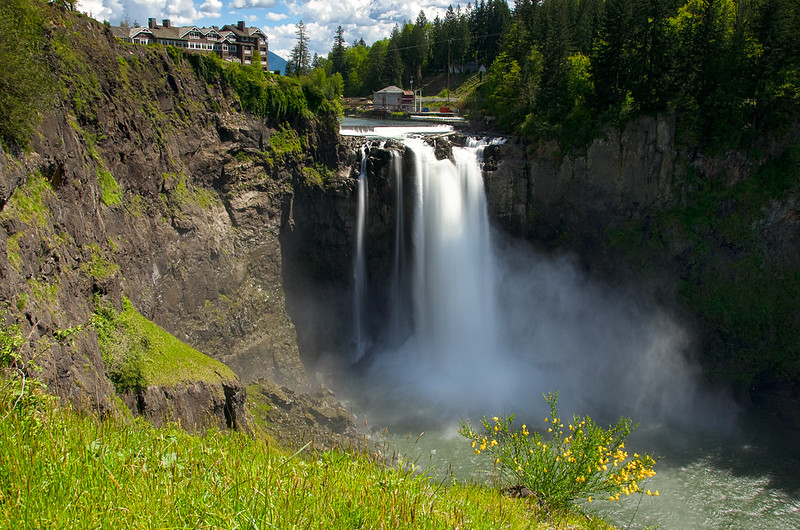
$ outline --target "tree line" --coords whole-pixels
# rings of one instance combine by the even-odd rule
[[[794,0],[516,0],[511,8],[504,0],[480,0],[464,8],[451,6],[442,17],[437,16],[431,21],[422,10],[415,20],[396,25],[388,37],[369,45],[359,38],[348,45],[342,28],[338,26],[328,58],[315,58],[311,67],[324,68],[328,75],[341,74],[345,96],[365,96],[389,84],[408,87],[412,78],[417,86],[435,73],[476,71],[482,66],[488,70],[467,105],[495,117],[502,129],[532,136],[575,138],[593,134],[597,123],[622,122],[639,113],[676,112],[682,141],[692,146],[721,148],[737,146],[758,130],[782,128],[797,122],[800,108],[800,8]]]

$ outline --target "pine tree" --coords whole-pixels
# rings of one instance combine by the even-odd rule
[[[296,26],[297,43],[291,53],[287,66],[287,74],[300,75],[309,73],[310,67],[310,54],[308,46],[308,36],[303,22],[301,19]]]
[[[331,50],[330,57],[332,73],[341,73],[344,78],[346,73],[345,62],[345,46],[344,31],[341,25],[337,27],[337,28],[334,40],[334,44]]]

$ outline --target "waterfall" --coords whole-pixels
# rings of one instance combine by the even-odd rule
[[[402,342],[410,327],[410,321],[407,309],[407,284],[405,271],[408,260],[409,249],[406,244],[405,210],[404,191],[404,183],[402,165],[402,155],[392,150],[390,170],[395,188],[395,217],[394,252],[389,293],[390,306],[388,340],[388,345],[397,346]]]
[[[419,138],[401,138],[405,151],[391,153],[390,174],[394,188],[395,227],[390,276],[387,280],[387,322],[368,328],[377,336],[365,337],[363,307],[370,294],[365,292],[364,263],[366,212],[364,208],[366,190],[364,158],[359,182],[359,210],[354,278],[356,362],[364,357],[365,344],[375,345],[370,354],[370,373],[381,372],[372,381],[384,381],[403,370],[409,375],[400,386],[420,384],[410,392],[421,400],[429,402],[444,394],[452,401],[459,392],[470,393],[485,379],[487,368],[495,352],[497,343],[494,269],[483,179],[478,157],[483,145],[478,143],[466,148],[453,147],[453,159],[437,160],[433,148]]]
[[[366,293],[366,269],[365,244],[367,220],[368,191],[367,172],[367,147],[363,146],[360,151],[362,156],[358,181],[358,205],[357,216],[356,245],[354,257],[354,290],[353,301],[355,362],[359,361],[363,356],[366,350],[366,346],[363,327],[364,316],[363,311]]]
[[[494,278],[491,256],[491,245],[482,176],[475,149],[453,148],[454,161],[437,160],[432,147],[417,139],[407,139],[406,143],[414,160],[414,182],[412,242],[413,246],[412,307],[415,352],[425,357],[419,360],[438,372],[456,377],[467,377],[486,355],[490,355],[495,339],[495,318],[493,290]]]

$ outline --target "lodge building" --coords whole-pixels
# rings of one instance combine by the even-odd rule
[[[224,60],[246,64],[251,64],[254,51],[258,50],[262,69],[269,70],[267,37],[258,27],[246,27],[243,20],[234,25],[226,25],[222,27],[200,28],[196,26],[173,26],[169,19],[164,19],[161,25],[156,25],[156,18],[149,18],[147,27],[112,26],[111,30],[116,37],[124,41],[139,44],[158,44],[174,46],[191,52],[204,53],[215,53]]]

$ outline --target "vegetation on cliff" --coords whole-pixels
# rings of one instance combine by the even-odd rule
[[[299,77],[287,77],[265,72],[257,66],[234,63],[226,63],[215,55],[184,54],[198,75],[208,83],[223,82],[233,87],[244,108],[256,115],[270,118],[276,121],[295,121],[317,117],[325,121],[335,120],[342,112],[340,98],[342,90],[341,76],[328,77],[322,70],[316,70],[312,74]],[[177,50],[173,55],[178,59],[181,52]]]
[[[0,4],[0,62],[4,67],[0,75],[0,89],[4,95],[0,105],[0,137],[6,144],[25,146],[36,128],[43,113],[57,103],[55,96],[70,106],[80,125],[97,121],[98,105],[110,94],[117,91],[148,91],[154,87],[130,86],[129,73],[132,69],[141,69],[141,59],[134,53],[116,55],[116,51],[79,26],[80,14],[70,13],[43,0],[11,0]],[[195,72],[209,84],[220,84],[233,88],[245,110],[278,123],[288,121],[298,126],[302,121],[317,120],[332,128],[341,112],[340,98],[342,90],[341,76],[328,77],[321,70],[298,78],[277,76],[252,65],[225,63],[215,55],[201,55],[155,44],[150,50],[166,50],[178,68],[187,60]],[[143,101],[141,111],[156,121],[161,117],[155,100]],[[97,69],[98,62],[106,63],[103,68]],[[55,61],[47,59],[48,54],[55,57]]]
[[[211,383],[235,380],[236,376],[228,367],[192,348],[141,315],[133,306],[129,300],[124,298],[122,311],[118,312],[108,303],[98,299],[91,323],[97,331],[100,352],[107,371],[118,392],[139,391],[151,385],[168,387],[180,382],[202,381]]]
[[[2,68],[0,75],[0,138],[2,142],[25,146],[39,123],[41,110],[51,104],[55,87],[55,83],[46,61],[46,17],[41,7],[43,0],[8,0],[0,3],[0,64]]]
[[[609,249],[619,251],[629,263],[634,263],[638,274],[648,274],[664,265],[665,255],[674,259],[680,280],[678,296],[683,305],[695,314],[703,352],[700,359],[709,378],[715,382],[730,383],[742,393],[754,390],[753,399],[760,400],[777,389],[772,385],[800,382],[800,338],[795,332],[800,315],[797,300],[800,295],[800,264],[795,250],[797,238],[792,229],[793,205],[800,193],[800,145],[794,143],[778,158],[767,163],[749,178],[731,185],[718,178],[706,179],[691,171],[687,194],[682,202],[655,212],[641,220],[627,222],[624,228],[607,231]]]

